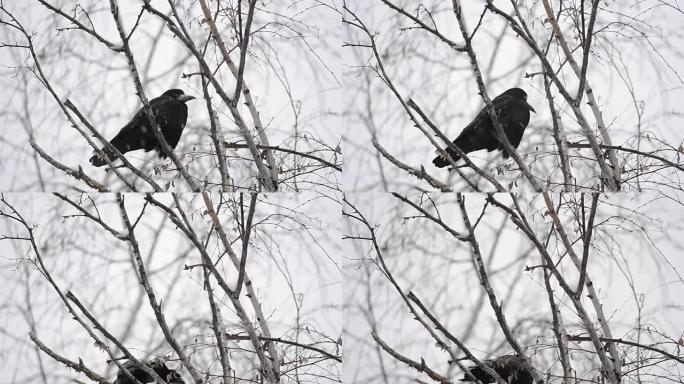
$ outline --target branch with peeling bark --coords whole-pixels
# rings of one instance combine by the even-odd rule
[[[238,116],[237,103],[241,91],[244,95],[245,103],[248,107],[262,145],[269,146],[269,142],[262,123],[250,92],[244,81],[244,62],[246,58],[249,36],[243,37],[243,43],[239,68],[234,64],[212,17],[205,0],[199,0],[203,12],[205,21],[209,25],[211,33],[224,59],[235,78],[237,83],[235,93],[232,98],[227,96],[218,83],[210,73],[206,65],[202,65],[205,74],[209,76],[218,93],[229,107],[234,117]],[[256,164],[261,175],[261,179],[268,191],[277,190],[278,176],[273,154],[270,150],[266,150],[266,158],[270,168],[264,167],[259,152],[256,147],[247,128],[236,119]],[[248,34],[256,1],[252,0],[249,7],[248,23],[245,29]],[[196,55],[202,64],[203,59]]]

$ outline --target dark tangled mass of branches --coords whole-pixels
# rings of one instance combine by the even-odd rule
[[[512,384],[540,384],[544,382],[540,378],[535,379],[535,372],[533,368],[530,368],[524,358],[509,355],[490,360],[483,361],[485,368],[477,366],[467,368],[469,374],[465,374],[461,381],[470,382],[495,383],[497,380],[495,376],[487,373],[486,368],[492,369],[506,382]]]
[[[151,372],[148,373],[148,369],[153,371],[160,379],[169,384],[185,384],[179,373],[172,369],[169,369],[163,361],[151,361],[139,366],[133,362],[128,362],[122,365],[121,369],[117,374],[114,384],[135,384],[136,382],[145,383],[152,383],[156,381]]]

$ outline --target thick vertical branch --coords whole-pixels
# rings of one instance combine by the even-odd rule
[[[584,90],[586,85],[586,77],[590,54],[591,52],[591,45],[593,38],[593,33],[598,7],[600,0],[593,0],[589,23],[585,38],[583,41],[583,57],[581,69],[581,73],[579,79],[579,84],[577,94],[576,96],[577,104],[580,104],[583,97]],[[582,17],[584,21],[584,13],[582,9]],[[583,8],[585,2],[582,2],[582,8]]]
[[[241,75],[240,70],[232,60],[215,23],[205,0],[199,0],[203,12],[205,20],[209,26],[212,35],[223,57],[231,72],[238,82],[245,98],[245,103],[249,110],[253,121],[256,127],[258,137],[262,145],[270,146],[269,141],[248,87],[243,79],[244,75],[244,63],[241,66],[243,72]],[[266,159],[269,165],[268,170],[263,166],[260,155],[255,146],[249,146],[262,177],[268,175],[269,180],[263,180],[268,191],[273,191],[277,189],[278,177],[277,169],[273,155],[273,151],[266,149]],[[237,112],[237,99],[228,97],[224,93],[222,96],[232,112],[234,117]],[[254,6],[255,0],[252,0],[250,7],[252,16],[248,15],[249,24],[254,12]],[[245,59],[247,46],[245,43],[242,48],[246,50],[241,52],[241,63]],[[251,144],[246,135],[250,135],[249,131],[242,131],[248,145]],[[248,38],[244,36],[243,40],[248,43]],[[211,73],[206,66],[205,73]],[[213,85],[218,86],[216,81]]]
[[[212,105],[208,89],[208,85],[205,77],[201,76],[203,94],[209,116],[210,128],[210,136],[217,154],[219,169],[221,180],[221,192],[229,192],[230,177],[225,156],[226,152],[225,142],[222,130],[219,126],[219,120],[216,115]]]
[[[240,271],[241,260],[232,248],[231,243],[225,232],[209,195],[207,192],[203,192],[202,196],[207,212],[211,219],[225,250],[236,269]],[[264,336],[270,340],[272,336],[257,295],[249,278],[245,270],[239,273],[243,274],[244,285],[247,291],[246,295],[249,299],[256,316],[258,325]],[[280,364],[275,342],[267,340],[266,344],[270,354],[271,364],[264,366],[272,371],[273,381],[280,377],[279,369]]]
[[[547,263],[546,259],[542,256],[541,259],[544,266],[543,270],[544,274],[544,281],[547,295],[552,316],[552,328],[556,341],[560,357],[560,361],[563,371],[563,384],[572,384],[572,367],[570,363],[570,358],[568,350],[568,341],[567,334],[560,311],[556,303],[553,290],[551,284],[551,274],[548,269],[553,267]]]
[[[581,96],[580,92],[585,88],[588,101],[597,124],[600,135],[606,145],[612,145],[612,141],[604,121],[603,116],[586,77],[586,68],[588,64],[588,56],[590,53],[591,34],[593,31],[593,24],[595,20],[598,7],[599,0],[593,0],[592,10],[592,14],[590,18],[589,32],[584,47],[583,65],[581,69],[575,60],[562,32],[548,0],[542,0],[547,17],[547,19],[552,26],[556,37],[575,75],[580,79],[580,83],[577,97],[574,104],[576,108],[580,108]],[[621,181],[621,171],[615,151],[609,151],[609,157],[612,168],[612,175],[605,174],[606,177],[611,176],[611,180],[606,180],[612,190],[619,190]],[[602,161],[600,157],[597,157],[597,161]]]
[[[249,241],[252,230],[253,220],[258,195],[255,193],[251,194],[249,209],[247,219],[243,233],[242,238],[242,248],[240,262],[238,270],[239,274],[236,287],[236,295],[240,296],[239,295],[243,286],[245,275],[246,264],[249,246]]]
[[[205,267],[204,269],[205,289],[206,289],[212,315],[212,330],[216,339],[223,376],[223,383],[228,384],[232,383],[232,376],[230,359],[229,350],[224,340],[224,335],[226,334],[219,306],[217,306],[213,290],[210,279],[210,273],[209,269]]]
[[[255,10],[256,0],[251,0],[249,5],[248,12],[241,43],[240,54],[240,58],[238,70],[236,78],[236,87],[233,95],[233,99],[236,104],[239,102],[240,95],[243,84],[243,80],[246,58],[248,54],[248,47],[250,36],[250,30]]]
[[[598,193],[592,193],[592,201],[590,210],[588,223],[584,229],[583,242],[584,243],[583,250],[583,255],[580,268],[580,276],[577,285],[576,293],[577,299],[581,297],[582,292],[587,273],[587,267],[590,251],[591,253],[591,240],[594,229],[594,219],[596,214],[599,195]]]
[[[545,92],[549,105],[552,121],[554,137],[558,149],[564,183],[563,190],[566,192],[571,192],[573,183],[572,180],[572,174],[568,152],[567,138],[559,115],[554,103],[550,87],[551,85],[547,76],[543,76],[545,88]]]

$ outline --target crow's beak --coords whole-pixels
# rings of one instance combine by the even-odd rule
[[[186,102],[195,99],[195,97],[194,96],[186,95],[182,95],[177,98],[177,99],[182,102]]]
[[[536,111],[531,105],[527,104],[529,109],[530,110],[536,114]]]

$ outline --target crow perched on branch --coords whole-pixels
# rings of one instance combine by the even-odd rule
[[[196,98],[188,95],[179,89],[170,89],[157,98],[152,99],[149,103],[158,125],[165,139],[171,147],[175,148],[179,141],[187,120],[188,111],[185,103]],[[142,149],[146,151],[157,150],[162,158],[166,157],[162,150],[161,145],[156,138],[144,108],[140,108],[130,122],[126,124],[110,142],[116,148],[123,154],[127,152]],[[103,157],[96,154],[90,158],[90,162],[96,167],[101,167],[107,163]],[[110,161],[117,160],[116,155],[105,146],[102,150]]]
[[[492,360],[484,360],[483,363],[490,368],[491,368],[509,384],[540,384],[544,381],[537,377],[532,368],[526,364],[525,359],[514,355],[502,356]],[[477,366],[467,368],[469,372],[482,383],[488,384],[496,382],[495,378]],[[459,381],[468,382],[474,381],[465,376]]]
[[[174,370],[168,368],[162,360],[153,360],[145,364],[161,377],[167,384],[185,384],[179,373]],[[155,381],[153,377],[145,371],[133,361],[128,361],[122,365],[141,383],[152,383]],[[133,381],[125,375],[123,371],[120,370],[117,375],[116,379],[113,384],[135,384],[135,381]]]
[[[527,102],[527,94],[521,88],[511,88],[492,100],[493,106],[509,141],[517,149],[530,118],[530,111],[537,112]],[[466,126],[461,133],[453,142],[458,147],[464,152],[468,153],[482,149],[493,150],[502,150],[504,158],[509,157],[504,148],[497,138],[496,131],[485,106],[478,114],[473,121]],[[440,169],[451,164],[446,158],[440,155],[433,159],[433,164]],[[455,162],[460,158],[458,154],[448,147],[447,152]]]

